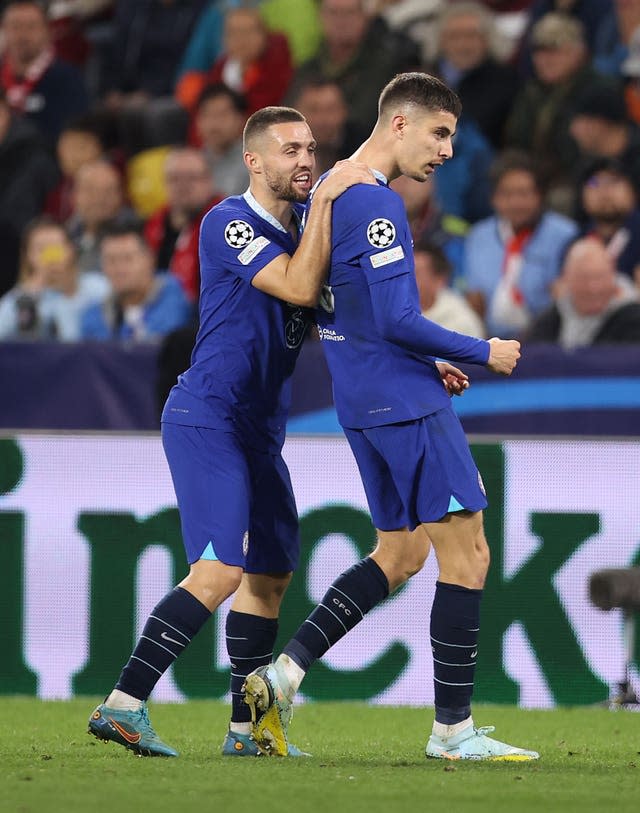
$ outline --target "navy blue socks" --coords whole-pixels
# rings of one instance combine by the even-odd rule
[[[359,623],[369,611],[389,595],[389,585],[385,574],[373,559],[367,557],[359,562],[339,576],[329,589],[320,603],[297,631],[282,653],[288,656],[306,672],[312,664],[349,631]]]
[[[471,713],[471,700],[473,689],[480,615],[480,603],[483,591],[445,583],[437,582],[434,601],[432,606],[430,632],[434,663],[435,720],[446,725],[453,725],[467,719]]]
[[[176,587],[158,603],[147,620],[140,639],[122,672],[115,688],[142,701],[146,701],[158,680],[187,646],[211,615],[210,611],[190,593],[182,588]]]
[[[257,668],[271,662],[273,650],[278,630],[278,620],[230,610],[226,620],[226,644],[231,666],[230,689],[232,697],[232,722],[249,722],[251,718],[250,708],[243,700],[241,689],[247,675]]]

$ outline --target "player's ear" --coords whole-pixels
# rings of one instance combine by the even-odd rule
[[[261,172],[261,163],[259,155],[257,153],[246,151],[243,156],[244,162],[249,172],[251,172],[255,174]]]
[[[391,122],[391,127],[392,131],[396,137],[400,139],[404,137],[404,132],[406,128],[407,124],[407,120],[405,115],[398,113],[392,117]]]

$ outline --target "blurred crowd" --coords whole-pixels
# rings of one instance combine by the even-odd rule
[[[454,142],[455,157],[423,185],[403,177],[392,183],[406,207],[414,238],[416,274],[423,314],[447,327],[471,335],[554,342],[567,349],[599,343],[640,341],[640,0],[141,0],[4,0],[0,16],[0,340],[99,340],[158,341],[173,335],[188,346],[197,316],[199,223],[207,210],[225,196],[243,193],[249,183],[241,149],[245,118],[264,105],[289,104],[305,114],[317,140],[317,175],[352,153],[375,123],[377,97],[384,84],[398,72],[423,69],[440,77],[458,92],[464,107]]]

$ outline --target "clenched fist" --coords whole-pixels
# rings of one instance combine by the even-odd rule
[[[494,337],[489,340],[490,348],[490,354],[486,365],[489,370],[502,375],[510,375],[514,369],[520,356],[520,343],[516,340],[505,340]]]

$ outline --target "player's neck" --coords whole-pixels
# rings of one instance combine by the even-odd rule
[[[251,185],[250,190],[256,201],[287,230],[290,225],[292,217],[292,207],[290,202],[276,198],[269,192]]]
[[[396,162],[388,145],[382,139],[378,138],[374,132],[356,151],[351,158],[365,164],[371,168],[377,170],[385,176],[388,182],[395,179],[400,173]]]

